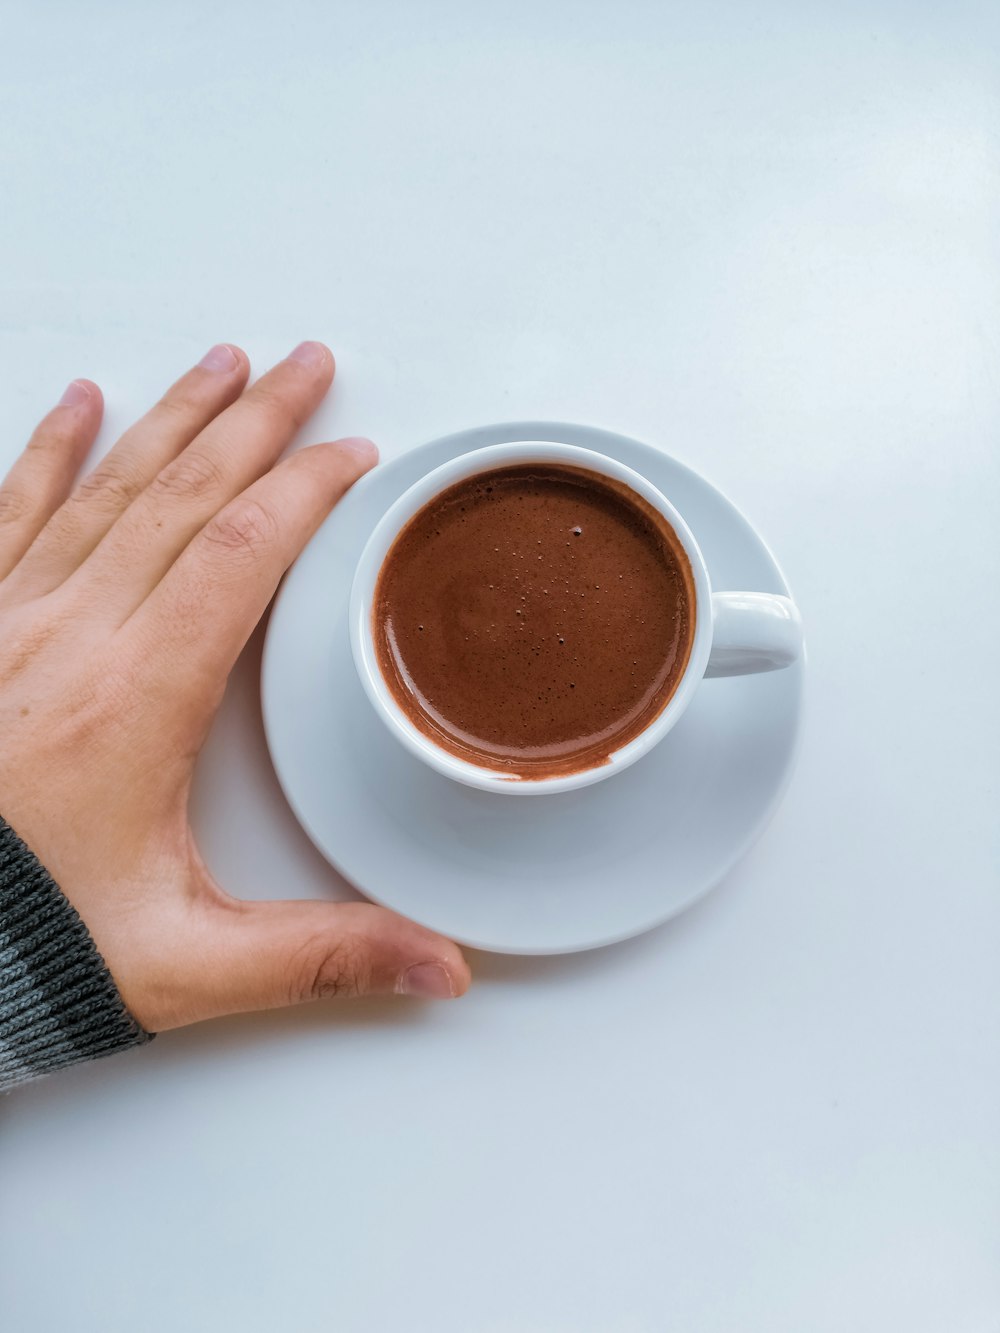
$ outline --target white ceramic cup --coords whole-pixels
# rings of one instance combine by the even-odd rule
[[[702,552],[683,518],[653,485],[627,466],[599,453],[569,445],[540,441],[500,444],[467,453],[431,471],[400,496],[378,522],[362,552],[352,586],[349,611],[351,645],[361,684],[380,718],[407,749],[438,772],[473,787],[492,792],[527,795],[564,792],[602,780],[626,768],[663,739],[680,718],[704,677],[749,674],[787,667],[803,653],[801,621],[796,607],[787,597],[753,592],[713,592]],[[663,516],[673,528],[690,562],[695,588],[695,627],[688,665],[664,708],[638,736],[611,754],[609,761],[568,775],[537,779],[521,779],[477,765],[444,751],[416,727],[397,704],[378,666],[371,613],[377,580],[386,556],[403,527],[435,496],[462,480],[498,467],[527,463],[563,464],[580,467],[625,483]]]

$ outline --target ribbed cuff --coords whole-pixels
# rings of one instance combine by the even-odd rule
[[[152,1039],[129,1014],[112,978],[83,921],[33,853],[0,816],[0,1091],[66,1066],[144,1044]]]

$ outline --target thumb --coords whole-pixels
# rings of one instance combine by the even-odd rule
[[[286,901],[243,903],[235,919],[231,917],[213,949],[212,994],[208,1001],[215,1014],[280,1007],[328,997],[395,994],[426,998],[454,998],[467,991],[471,979],[468,965],[455,944],[394,912],[369,904]]]

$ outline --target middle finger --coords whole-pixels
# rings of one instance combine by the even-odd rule
[[[234,404],[210,423],[176,459],[163,469],[132,503],[71,580],[96,594],[120,624],[143,602],[191,540],[220,509],[272,466],[299,428],[316,409],[329,388],[335,370],[332,354],[321,343],[305,342],[264,376]]]

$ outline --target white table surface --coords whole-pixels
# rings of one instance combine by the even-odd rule
[[[4,465],[71,376],[95,377],[110,401],[101,447],[216,338],[240,341],[260,368],[304,337],[324,337],[340,360],[337,387],[307,436],[368,432],[390,457],[422,440],[469,424],[534,416],[589,421],[660,443],[724,488],[760,527],[783,563],[807,618],[811,665],[804,750],[786,803],[756,850],[719,891],[673,924],[626,945],[557,961],[474,956],[475,988],[454,1006],[361,1003],[217,1022],[21,1090],[0,1104],[0,1325],[11,1333],[299,1331],[450,1333],[995,1333],[1000,1325],[1000,906],[997,839],[1000,346],[998,10],[990,3],[412,3],[4,5],[0,58],[0,459]],[[208,861],[226,884],[246,897],[349,895],[295,824],[269,768],[257,705],[258,634],[235,676],[200,766],[193,819]]]

